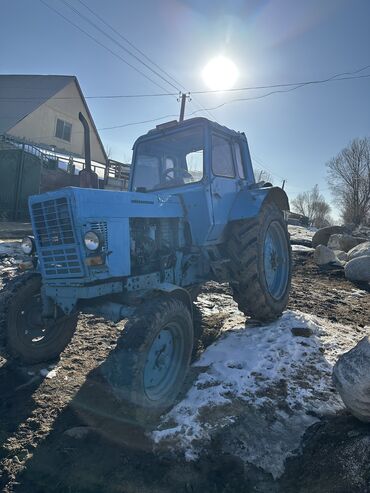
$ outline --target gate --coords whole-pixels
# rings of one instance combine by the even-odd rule
[[[17,221],[29,221],[28,202],[28,196],[39,193],[40,187],[41,168],[42,164],[41,159],[37,156],[25,150],[24,144],[18,149],[11,148],[5,149],[0,149],[0,220]]]

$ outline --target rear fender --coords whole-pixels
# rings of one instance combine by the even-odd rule
[[[248,189],[242,189],[237,195],[230,212],[229,221],[233,221],[243,219],[249,219],[257,216],[265,203],[274,203],[283,211],[288,211],[290,210],[288,198],[284,190],[278,187],[264,187],[266,188]]]

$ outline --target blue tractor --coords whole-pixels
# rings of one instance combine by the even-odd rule
[[[98,311],[114,320],[128,319],[106,375],[107,382],[120,397],[148,413],[160,413],[174,401],[188,370],[193,347],[192,303],[202,284],[210,280],[229,283],[234,299],[243,313],[255,319],[268,321],[280,316],[288,301],[291,278],[291,250],[284,214],[289,208],[287,196],[281,188],[255,181],[246,135],[202,118],[194,118],[180,122],[174,121],[159,125],[134,143],[129,192],[119,192],[89,188],[67,188],[31,197],[29,205],[34,236],[25,238],[22,243],[23,251],[30,255],[29,270],[16,281],[7,302],[7,342],[10,353],[29,364],[56,358],[71,339],[75,329],[79,309]]]

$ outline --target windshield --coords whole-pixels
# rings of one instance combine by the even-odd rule
[[[204,147],[203,140],[203,127],[196,127],[181,132],[161,137],[145,142],[138,144],[135,154],[133,184],[132,189],[135,191],[147,191],[168,188],[183,185],[200,181],[203,176],[203,151]]]

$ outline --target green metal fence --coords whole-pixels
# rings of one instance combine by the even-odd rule
[[[29,219],[28,208],[28,196],[39,193],[42,161],[37,155],[27,152],[24,144],[20,148],[14,149],[0,149],[0,220],[19,221],[26,221]]]

